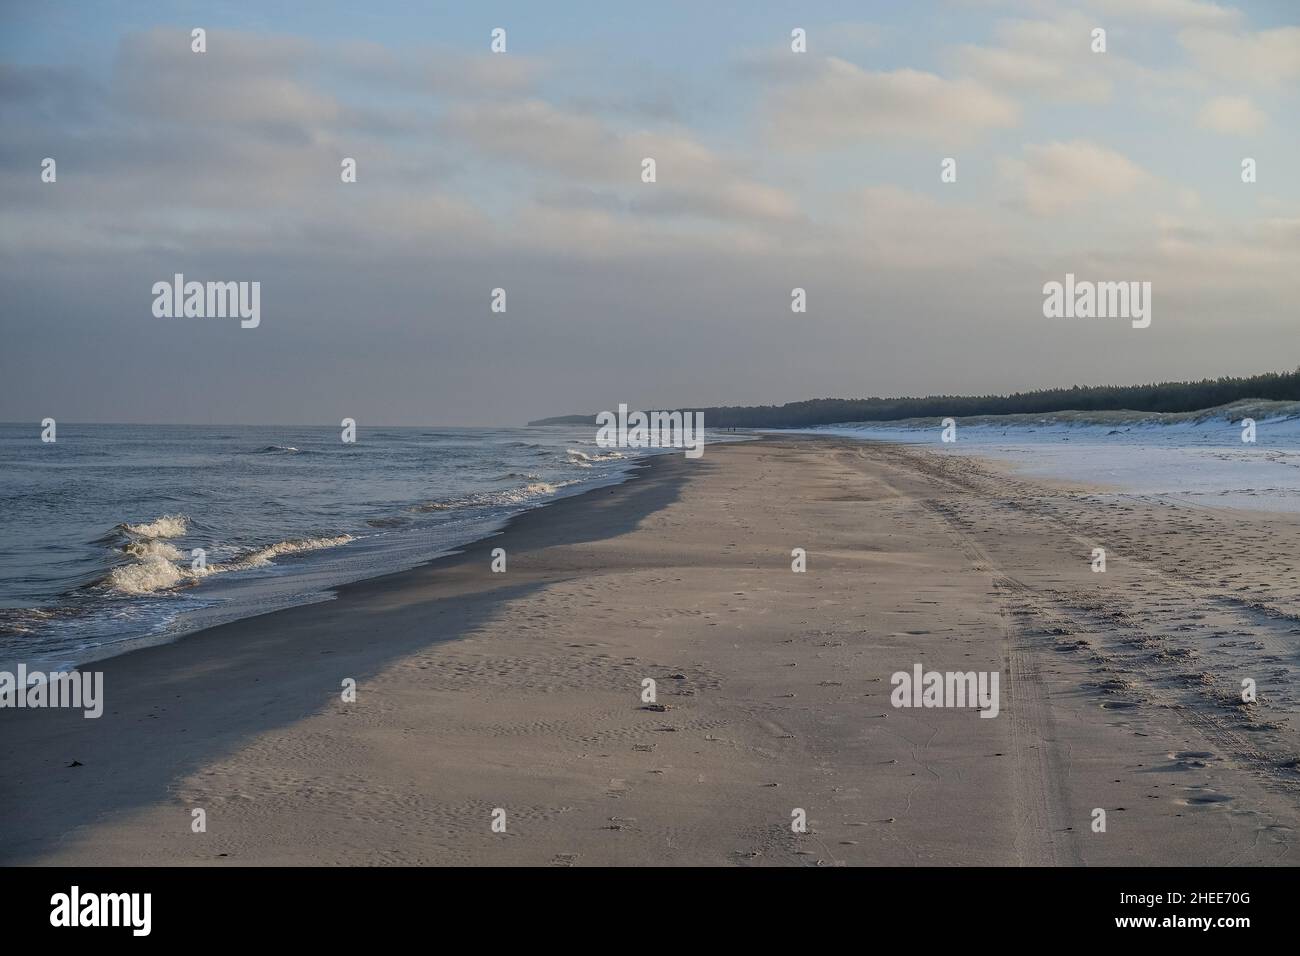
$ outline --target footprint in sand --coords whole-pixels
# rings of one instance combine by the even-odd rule
[[[1229,802],[1235,797],[1220,793],[1208,787],[1190,787],[1185,789],[1190,794],[1185,798],[1180,798],[1174,802],[1188,806],[1209,806]]]

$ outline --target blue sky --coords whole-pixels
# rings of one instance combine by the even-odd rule
[[[813,397],[976,391],[1248,373],[1296,366],[1294,264],[1299,248],[1300,9],[1291,3],[1181,0],[956,0],[944,3],[510,4],[162,3],[4,5],[0,21],[0,189],[5,375],[0,377],[0,420],[60,415],[71,420],[309,422],[351,414],[382,423],[506,424],[555,413],[631,405],[779,402]],[[1068,271],[1102,280],[1151,280],[1156,302],[1152,327],[1139,333],[1121,323],[1051,324],[1040,314],[1042,284]],[[199,280],[260,280],[266,318],[256,331],[200,319],[163,324],[149,313],[149,287],[179,270]],[[486,312],[490,288],[510,292],[506,316]],[[791,287],[808,289],[809,313],[789,313]],[[1247,155],[1258,162],[1259,182],[1242,184],[1238,166]],[[341,157],[358,159],[359,182],[339,182]],[[193,26],[209,30],[208,53],[188,51]],[[507,29],[508,53],[487,51],[492,28]],[[638,179],[644,155],[659,162],[658,183]],[[808,53],[790,51],[791,28],[807,30]],[[39,163],[58,159],[57,183],[40,182]],[[957,182],[940,182],[939,161],[957,159]],[[1107,52],[1089,50],[1092,28],[1107,30]]]

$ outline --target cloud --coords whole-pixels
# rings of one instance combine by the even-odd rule
[[[995,30],[996,46],[963,45],[957,49],[956,63],[968,73],[990,86],[1022,95],[1062,102],[1101,103],[1111,100],[1115,78],[1132,65],[1115,53],[1097,54],[1091,51],[1091,30],[1100,24],[1076,12],[1051,19],[1010,19],[999,22]]]
[[[1004,160],[1001,165],[1004,177],[1022,187],[1024,205],[1035,215],[1049,216],[1094,199],[1116,198],[1132,192],[1152,177],[1118,152],[1085,140],[1025,146],[1023,160]]]
[[[1140,64],[1088,51],[1090,20],[1061,19],[1046,0],[1042,20],[1003,20],[988,46],[940,50],[934,38],[887,45],[869,69],[824,54],[874,36],[808,23],[811,53],[755,59],[746,80],[706,85],[674,58],[670,69],[699,88],[579,55],[535,60],[210,31],[208,54],[191,54],[185,28],[126,37],[112,72],[100,68],[108,48],[75,67],[29,64],[0,67],[0,277],[12,303],[1,315],[16,374],[0,378],[0,405],[21,418],[83,388],[85,415],[156,417],[156,393],[178,397],[165,412],[182,420],[316,420],[341,381],[363,398],[362,421],[504,421],[593,406],[592,395],[642,392],[650,400],[770,401],[872,385],[886,391],[933,388],[1018,387],[1026,367],[1008,343],[1039,325],[1042,277],[1066,272],[1158,280],[1169,316],[1223,330],[1180,349],[1217,375],[1232,347],[1267,355],[1289,342],[1300,218],[1287,184],[1246,197],[1234,174],[1216,175],[1183,160],[1201,139],[1192,122],[1245,131],[1256,103],[1274,113],[1273,134],[1283,134],[1287,68],[1272,32],[1244,34],[1195,5],[1136,4],[1152,21],[1129,36],[1167,38],[1169,22],[1197,29],[1182,40],[1238,72],[1263,48],[1270,93],[1200,75],[1159,112],[1139,114],[1142,97],[1170,93],[1168,70],[1146,83]],[[254,339],[219,326],[151,322],[149,286],[178,270],[198,277],[263,279],[268,317]],[[1113,341],[1084,340],[1037,332],[1065,364],[1051,375],[1154,375],[1178,353],[1115,351]],[[963,150],[960,183],[939,184],[935,146],[984,135],[985,143]],[[1077,123],[1149,149],[1153,173],[1073,130]],[[512,320],[486,322],[486,289],[508,285]],[[155,388],[140,393],[122,367],[160,369]],[[807,287],[812,310],[790,323],[789,289]],[[1000,170],[1010,179],[1015,202],[999,202],[995,155],[1011,149]],[[1037,100],[1096,103],[1109,96],[1107,110],[1041,109]],[[40,183],[36,163],[46,154],[59,158],[58,185]],[[359,183],[339,182],[340,157],[358,157]],[[658,183],[640,182],[642,157],[657,159]],[[790,150],[764,148],[763,132],[781,137]],[[626,364],[629,352],[672,359]],[[478,389],[482,375],[497,375],[501,388]],[[1242,330],[1277,329],[1243,344]],[[1158,161],[1184,178],[1157,179]],[[981,33],[941,33],[973,44]],[[959,378],[978,367],[983,382]]]
[[[537,81],[550,67],[543,59],[514,53],[504,56],[489,53],[469,54],[453,49],[432,46],[398,53],[380,44],[367,41],[348,41],[330,52],[333,59],[354,77],[378,84],[390,92],[397,89],[418,93],[445,94],[465,99],[524,94],[534,89]]]
[[[918,192],[891,185],[869,186],[846,198],[842,205],[848,216],[842,231],[831,234],[826,247],[819,252],[828,258],[844,255],[859,256],[876,268],[931,272],[936,269],[975,265],[985,260],[988,250],[997,247],[1002,255],[1010,257],[1018,241],[987,210],[963,203],[943,201]]]
[[[534,172],[554,175],[584,185],[599,183],[622,189],[627,208],[662,215],[769,220],[794,220],[800,215],[796,202],[780,190],[760,183],[745,175],[741,164],[727,159],[684,132],[658,131],[617,132],[597,118],[564,110],[546,102],[535,100],[480,105],[455,109],[447,118],[447,129],[483,153],[525,167]],[[642,160],[653,157],[656,165],[656,183],[641,182]]]
[[[119,48],[112,85],[116,108],[146,119],[187,125],[236,124],[312,125],[336,120],[341,112],[338,101],[311,88],[301,75],[311,60],[312,43],[296,38],[216,31],[208,33],[208,53],[192,53],[187,31],[158,28],[125,37]]]
[[[1219,133],[1246,135],[1257,133],[1267,125],[1268,116],[1248,98],[1243,96],[1217,96],[1208,101],[1198,115],[1197,120],[1199,126]]]
[[[526,95],[545,66],[537,59],[474,54],[431,48],[399,54],[376,44],[357,41],[325,45],[300,38],[210,29],[206,54],[191,53],[187,31],[157,28],[123,37],[115,62],[111,85],[114,108],[143,122],[164,122],[194,127],[233,126],[250,133],[252,126],[307,140],[324,128],[395,133],[429,131],[431,109],[447,103]]]
[[[1167,22],[1187,25],[1222,26],[1235,24],[1240,18],[1240,11],[1206,0],[1092,0],[1097,9],[1108,16],[1128,19]]]
[[[1191,28],[1181,31],[1177,39],[1202,69],[1211,74],[1244,85],[1271,88],[1283,87],[1300,79],[1300,27],[1284,27],[1256,32],[1233,33],[1201,28]]]
[[[639,175],[639,161],[624,150],[614,134],[597,118],[559,109],[539,98],[521,101],[455,107],[446,116],[444,126],[449,133],[460,137],[481,151],[536,168],[553,171],[571,177],[595,178],[606,182],[623,177]]]
[[[779,82],[767,105],[770,134],[783,146],[796,151],[839,146],[882,137],[896,137],[946,143],[964,139],[987,130],[1014,126],[1020,120],[1016,103],[969,79],[948,80],[932,73],[911,69],[872,73],[833,56],[814,60],[808,53],[807,66],[781,69],[770,63],[768,74]]]
[[[0,63],[0,115],[9,126],[19,122],[36,122],[63,124],[84,122],[101,113],[104,107],[104,91],[79,68]]]
[[[1283,278],[1292,268],[1300,251],[1300,217],[1283,217],[1248,222],[1236,227],[1205,229],[1198,220],[1196,225],[1187,226],[1172,218],[1160,224],[1151,259],[1165,265],[1172,280],[1199,288],[1226,289],[1247,289],[1255,285],[1284,302],[1287,297]]]

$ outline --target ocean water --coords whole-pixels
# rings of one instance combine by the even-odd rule
[[[1195,415],[1142,415],[1138,413],[1063,413],[1035,416],[1023,415],[957,419],[957,442],[942,444],[940,420],[890,423],[854,423],[802,430],[808,433],[932,446],[944,453],[984,456],[1009,463],[1023,476],[1075,481],[1102,486],[1119,497],[1144,497],[1180,504],[1300,513],[1300,409],[1295,403],[1261,402],[1226,406]],[[1254,412],[1255,442],[1243,443],[1242,414]]]
[[[511,515],[562,496],[624,480],[644,451],[597,448],[594,428],[558,427],[477,429],[360,427],[355,444],[342,443],[340,429],[331,427],[58,425],[57,443],[41,443],[37,424],[0,425],[0,670],[22,661],[34,669],[82,663],[256,613],[325,598],[331,586],[417,565],[498,529]],[[206,570],[193,570],[193,549],[206,551]]]

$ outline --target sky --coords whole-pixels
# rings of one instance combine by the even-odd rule
[[[948,2],[520,3],[0,2],[0,420],[283,424],[488,425],[615,408],[780,403],[814,398],[1003,392],[1075,384],[1123,384],[1295,369],[1300,358],[1300,5],[1286,0],[952,0]],[[1151,326],[1116,318],[1045,318],[1043,286],[1073,272],[1080,280],[1151,282]],[[155,316],[153,286],[180,273],[188,280],[260,282],[260,324],[244,329],[237,318]],[[805,289],[806,312],[792,312],[792,289]],[[343,182],[343,159],[356,160],[356,182]],[[206,31],[206,52],[192,51],[193,29]],[[505,289],[505,312],[492,311],[493,289]],[[1245,158],[1255,160],[1256,181],[1241,181]],[[943,160],[955,159],[956,181],[942,180]],[[505,31],[505,52],[490,49],[496,28]],[[643,182],[644,159],[655,160],[655,182]],[[42,180],[44,159],[55,159],[55,181]]]

